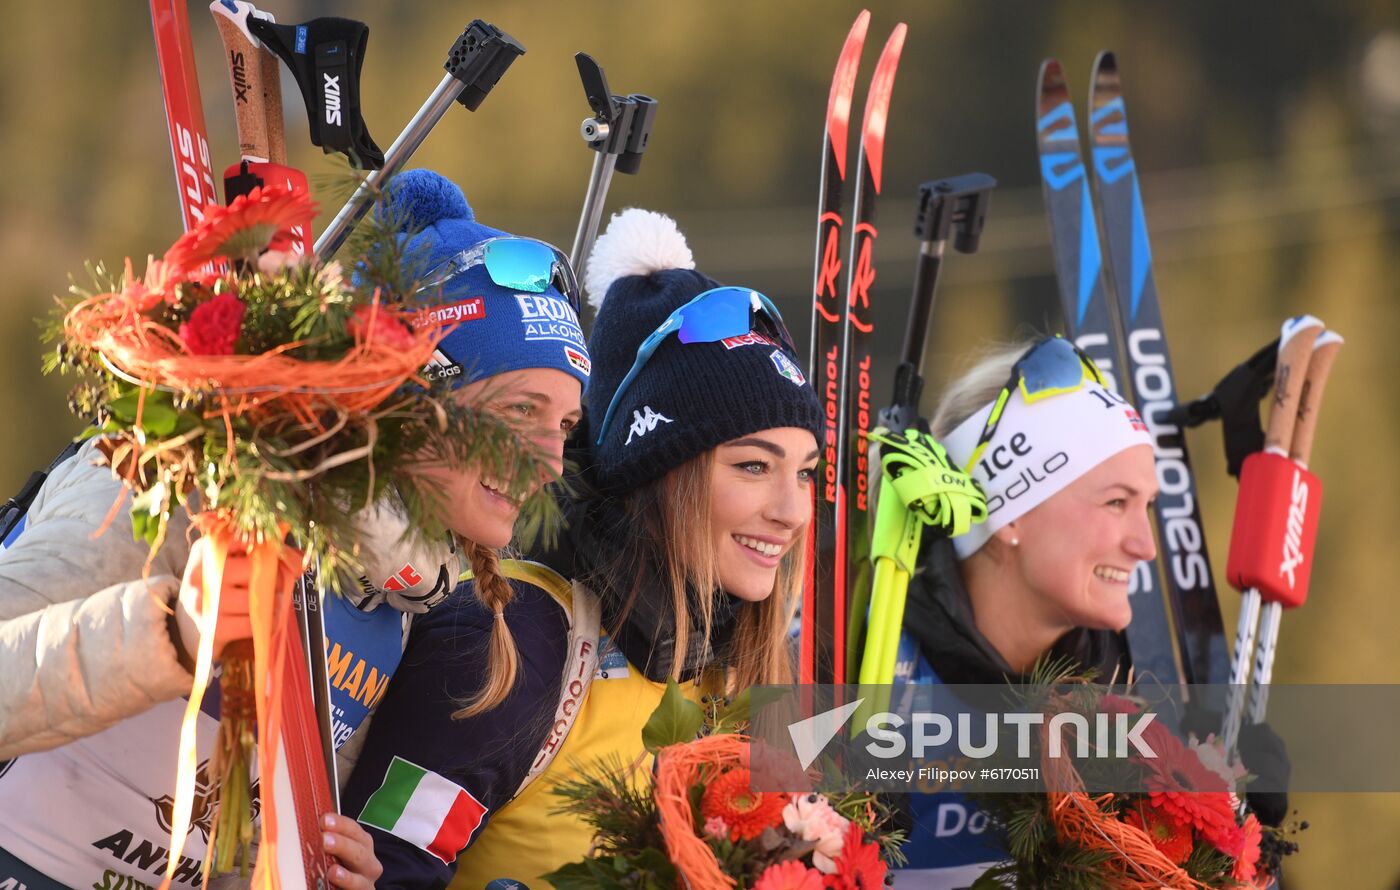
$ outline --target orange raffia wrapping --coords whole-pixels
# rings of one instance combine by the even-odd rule
[[[736,886],[735,879],[724,874],[709,847],[699,835],[693,820],[689,791],[693,785],[727,769],[749,767],[750,741],[747,736],[735,734],[716,734],[687,743],[666,747],[658,753],[654,796],[660,816],[660,827],[670,859],[690,890],[730,890]]]
[[[1104,886],[1110,890],[1145,890],[1149,888],[1172,888],[1176,890],[1193,890],[1207,886],[1193,878],[1161,852],[1143,830],[1118,818],[1103,806],[1113,799],[1111,793],[1092,798],[1085,790],[1082,779],[1068,758],[1051,758],[1043,752],[1042,767],[1048,788],[1068,788],[1070,791],[1048,791],[1051,819],[1059,837],[1072,841],[1087,849],[1115,854],[1105,865]],[[1041,726],[1041,751],[1048,752],[1048,728]]]
[[[404,382],[415,377],[428,362],[441,332],[429,326],[408,325],[413,348],[402,348],[375,338],[360,338],[339,360],[307,361],[285,354],[301,343],[290,343],[258,355],[191,355],[174,332],[142,314],[161,300],[164,288],[175,286],[163,261],[151,260],[144,283],[134,280],[128,264],[128,284],[122,291],[94,296],[76,305],[65,318],[65,337],[99,352],[115,372],[133,381],[174,391],[208,393],[212,398],[212,415],[246,416],[255,422],[290,416],[314,431],[324,431],[325,419],[320,409],[331,405],[349,413],[368,411],[379,405]],[[376,303],[373,311],[409,321],[412,314],[388,309]]]

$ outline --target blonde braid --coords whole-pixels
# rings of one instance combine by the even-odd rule
[[[499,555],[494,549],[473,542],[466,550],[472,567],[476,597],[481,604],[494,612],[494,622],[491,633],[486,679],[483,687],[452,715],[456,719],[470,718],[490,710],[502,703],[514,686],[519,662],[517,648],[503,612],[512,600],[514,591],[509,582],[499,571]]]

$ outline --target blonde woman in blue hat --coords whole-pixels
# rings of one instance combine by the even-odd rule
[[[124,513],[103,537],[90,539],[118,494],[120,484],[83,451],[53,472],[30,508],[24,530],[0,555],[0,808],[0,882],[31,887],[155,885],[163,875],[176,741],[198,633],[185,614],[199,596],[201,545],[183,534],[187,521],[179,514],[148,578],[141,578],[146,544],[133,541]],[[391,189],[397,219],[411,236],[406,248],[442,296],[426,322],[447,328],[428,374],[459,380],[458,398],[479,399],[519,424],[522,440],[541,449],[555,474],[562,464],[563,437],[578,419],[589,365],[576,313],[577,291],[562,255],[547,246],[478,224],[460,189],[437,174],[419,169],[397,176]],[[358,514],[368,576],[346,585],[352,595],[327,602],[335,730],[343,781],[373,708],[398,663],[409,622],[444,600],[469,565],[482,577],[494,578],[495,548],[508,544],[519,505],[497,493],[503,485],[472,468],[444,467],[429,470],[444,496],[450,540],[410,544],[402,517],[385,503]],[[370,888],[380,872],[369,835],[351,819],[328,814],[326,842],[341,864],[330,878],[335,887]],[[238,602],[246,602],[246,566],[234,557],[227,566],[216,650],[239,634]],[[198,888],[208,812],[197,808],[197,820],[172,886]],[[201,750],[211,750],[217,714],[200,715]]]
[[[346,793],[346,809],[371,826],[385,869],[382,887],[441,886],[457,874],[456,886],[477,888],[502,878],[537,887],[536,877],[586,853],[592,832],[572,816],[558,815],[549,788],[579,765],[607,756],[631,764],[644,755],[640,731],[671,678],[694,696],[703,688],[724,695],[757,683],[791,683],[794,668],[786,638],[803,580],[821,410],[777,310],[768,298],[748,288],[724,287],[698,271],[683,237],[668,217],[631,209],[615,217],[589,260],[588,291],[600,304],[589,344],[594,364],[586,399],[587,419],[576,433],[566,531],[557,547],[508,566],[514,598],[503,614],[518,647],[515,678],[502,699],[485,690],[495,654],[484,645],[492,617],[465,597],[415,624],[400,671],[382,704]]]

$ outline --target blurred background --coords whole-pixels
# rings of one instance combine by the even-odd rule
[[[1400,477],[1392,443],[1400,432],[1400,399],[1389,387],[1400,375],[1400,250],[1400,7],[1385,1],[1266,3],[880,3],[867,39],[861,84],[896,21],[911,28],[893,94],[879,222],[876,334],[884,360],[873,393],[887,399],[912,281],[914,200],[919,182],[980,170],[999,180],[979,255],[950,257],[938,297],[927,373],[934,398],[968,346],[1060,324],[1035,151],[1034,102],[1038,64],[1051,54],[1063,60],[1083,125],[1091,62],[1101,47],[1117,50],[1179,394],[1194,397],[1272,337],[1286,316],[1309,311],[1348,337],[1328,390],[1312,466],[1327,484],[1310,602],[1285,618],[1274,680],[1283,683],[1394,683],[1400,680],[1400,612],[1394,604]],[[364,116],[376,141],[385,149],[438,82],[447,52],[470,18],[484,17],[528,47],[477,113],[451,109],[410,164],[437,168],[461,183],[483,222],[570,247],[592,159],[577,131],[588,111],[571,54],[587,50],[605,67],[614,93],[643,92],[661,101],[655,129],[639,175],[615,177],[608,209],[638,204],[672,214],[688,236],[700,268],[727,283],[747,283],[778,300],[805,355],[815,235],[820,138],[831,71],[858,4],[850,2],[387,3],[266,0],[266,8],[288,24],[327,14],[362,19],[372,27],[361,87]],[[45,464],[82,425],[65,411],[67,380],[42,377],[36,320],[88,258],[113,264],[165,250],[181,230],[150,27],[145,4],[57,2],[8,5],[0,49],[0,150],[13,175],[0,179],[0,414],[8,434],[0,451],[0,498]],[[1311,823],[1288,867],[1289,888],[1395,887],[1400,880],[1400,795],[1294,795],[1299,817]],[[1233,628],[1238,599],[1222,578],[1235,494],[1216,427],[1191,433],[1190,445],[1227,628]],[[231,97],[216,30],[198,2],[189,5],[215,171],[237,160]],[[327,184],[345,170],[310,144],[297,87],[284,75],[290,162]],[[337,207],[328,201],[318,231]]]

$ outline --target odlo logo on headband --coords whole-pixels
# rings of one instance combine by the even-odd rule
[[[1001,491],[988,494],[987,501],[988,517],[992,516],[1010,502],[1025,496],[1036,485],[1044,481],[1067,465],[1070,457],[1063,451],[1058,451],[1045,460],[1027,460],[1024,465],[1018,467],[1019,459],[1028,457],[1034,449],[1025,433],[1015,433],[1007,442],[989,450],[985,458],[979,461],[977,468],[988,483],[1003,477],[998,484],[1004,486]],[[1004,476],[1014,470],[1015,478],[1008,483]],[[987,489],[995,487],[988,484]]]

